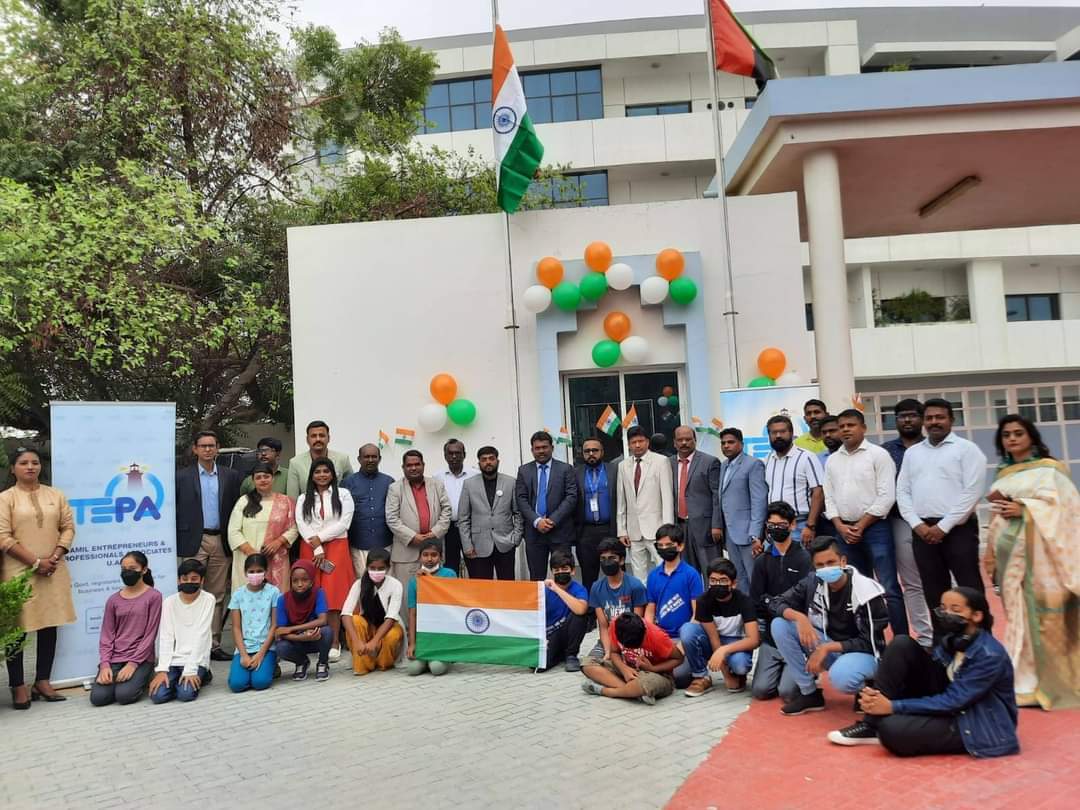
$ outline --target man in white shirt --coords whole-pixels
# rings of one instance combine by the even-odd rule
[[[163,601],[158,633],[156,673],[149,686],[150,699],[156,704],[165,703],[176,699],[183,702],[194,701],[198,696],[200,689],[211,682],[210,658],[213,622],[216,602],[213,595],[202,589],[206,568],[199,560],[192,558],[182,561],[178,568],[178,592]]]
[[[462,549],[458,524],[458,509],[465,480],[478,474],[479,470],[473,467],[465,468],[466,447],[460,439],[452,438],[445,442],[443,452],[448,469],[435,476],[443,485],[450,501],[452,514],[450,526],[444,538],[444,565],[454,571],[457,576],[461,574]]]
[[[865,440],[866,427],[864,415],[856,409],[846,409],[837,416],[841,446],[831,456],[825,468],[825,513],[842,545],[848,560],[866,577],[875,577],[885,590],[890,624],[894,636],[909,634],[905,607],[897,576],[895,550],[887,516],[895,500],[895,466],[888,451]]]
[[[657,529],[662,525],[674,523],[674,492],[671,466],[667,458],[649,449],[649,438],[644,429],[636,426],[626,431],[631,456],[620,462],[618,475],[617,518],[617,530],[621,541],[629,550],[634,575],[643,580],[660,560],[653,546]]]
[[[766,425],[772,451],[766,461],[765,475],[768,488],[768,502],[784,501],[796,510],[796,530],[792,535],[808,547],[815,537],[818,520],[823,513],[824,500],[822,490],[823,475],[820,461],[814,453],[793,444],[794,433],[791,419],[784,414],[770,417]]]
[[[960,585],[982,590],[984,586],[979,565],[979,525],[973,510],[984,493],[987,461],[982,451],[972,442],[952,433],[954,415],[951,402],[934,397],[923,404],[923,423],[927,438],[906,451],[897,484],[897,501],[901,515],[913,531],[913,549],[927,603],[931,610],[939,605],[942,594],[951,587],[951,577]],[[937,616],[931,613],[936,636],[943,634]]]

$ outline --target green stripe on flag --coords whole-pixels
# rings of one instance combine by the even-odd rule
[[[486,663],[537,668],[540,664],[540,640],[536,638],[512,637],[423,632],[417,631],[416,636],[416,655],[417,659],[457,662]]]
[[[509,148],[500,165],[498,192],[497,198],[500,208],[507,213],[515,212],[534,177],[543,157],[544,149],[535,131],[530,116],[526,113],[521,120],[518,130]]]

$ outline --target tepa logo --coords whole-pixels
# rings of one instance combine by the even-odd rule
[[[108,482],[103,497],[73,499],[69,501],[75,512],[75,520],[78,525],[85,524],[89,512],[89,523],[123,523],[127,514],[134,521],[150,518],[156,520],[161,520],[161,509],[164,503],[164,488],[160,480],[137,462],[134,462]],[[153,488],[153,497],[143,492],[147,483]]]

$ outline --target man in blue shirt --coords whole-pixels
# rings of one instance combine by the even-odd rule
[[[392,534],[385,521],[385,504],[389,488],[393,481],[392,477],[378,471],[382,453],[375,444],[365,444],[358,450],[359,471],[348,475],[341,481],[341,486],[349,491],[353,499],[354,507],[352,521],[348,531],[349,544],[355,575],[359,580],[366,570],[367,553],[376,548],[388,548],[392,543]]]
[[[590,590],[588,607],[593,610],[599,631],[598,641],[589,655],[589,663],[598,665],[610,658],[611,652],[609,627],[621,613],[631,611],[643,617],[647,600],[646,588],[640,580],[624,571],[627,548],[613,536],[601,541],[599,548],[599,565],[604,576],[595,582]]]
[[[603,462],[604,446],[598,438],[588,438],[582,444],[581,451],[585,464],[576,468],[579,497],[575,520],[578,562],[581,566],[581,581],[587,591],[599,577],[599,545],[606,538],[616,536],[616,514],[617,464]]]
[[[552,578],[545,581],[545,604],[547,641],[548,647],[546,669],[550,669],[558,663],[565,660],[566,672],[577,672],[581,670],[579,655],[580,646],[586,631],[586,617],[588,610],[588,593],[582,585],[572,579],[574,571],[573,556],[566,550],[559,549],[551,553],[549,564],[552,570]]]
[[[645,612],[645,621],[654,623],[672,639],[679,640],[682,626],[693,619],[697,608],[697,599],[704,593],[700,572],[680,559],[685,544],[682,527],[671,524],[666,524],[659,527],[656,534],[655,548],[663,563],[651,571],[646,582],[646,588],[648,601]],[[691,679],[691,665],[684,659],[674,673],[676,688],[687,688]]]

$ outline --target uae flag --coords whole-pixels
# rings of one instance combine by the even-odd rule
[[[497,198],[500,206],[507,214],[516,211],[542,161],[544,150],[527,112],[525,95],[506,36],[501,26],[495,25],[492,77],[492,119],[498,186]]]
[[[609,404],[605,408],[596,424],[599,429],[610,436],[614,436],[620,425],[620,420],[616,413]]]
[[[716,65],[716,70],[749,77],[755,80],[760,91],[768,80],[776,77],[776,70],[772,59],[765,53],[737,19],[725,0],[709,0],[709,4]]]
[[[452,661],[509,665],[536,668],[545,668],[547,652],[544,582],[502,581],[419,576],[417,582],[416,657],[422,660]]]

